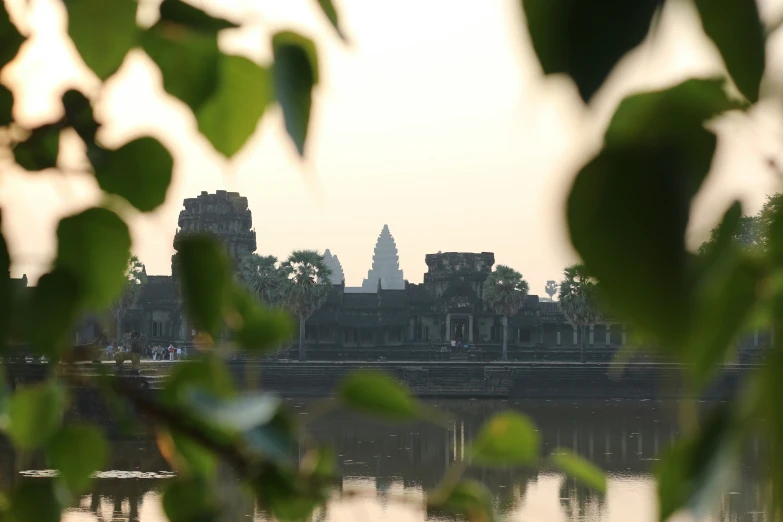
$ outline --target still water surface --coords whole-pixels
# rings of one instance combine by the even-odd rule
[[[364,522],[372,520],[407,522],[428,520],[422,506],[423,492],[435,486],[450,463],[466,458],[466,446],[490,415],[511,407],[526,412],[537,422],[545,455],[557,447],[569,447],[605,469],[609,475],[607,496],[600,496],[551,471],[470,469],[468,475],[484,483],[491,491],[502,520],[559,522],[564,521],[656,522],[655,489],[650,473],[664,450],[678,434],[674,404],[654,401],[468,401],[436,401],[431,404],[450,412],[454,419],[449,429],[422,423],[396,425],[379,423],[339,411],[308,426],[315,437],[335,447],[343,477],[343,492],[359,491],[362,498],[335,498],[313,518],[319,522]],[[63,519],[68,522],[99,522],[118,521],[163,522],[165,518],[160,505],[161,491],[172,477],[153,440],[140,439],[115,442],[112,466],[96,480],[90,494],[83,496],[79,507],[70,509]],[[751,444],[744,460],[742,475],[730,492],[722,497],[711,521],[765,521],[763,492],[755,476],[761,461],[757,445]],[[12,469],[6,464],[0,473],[0,485],[6,487],[23,476],[17,464]],[[287,404],[306,419],[306,401],[288,399]],[[252,518],[264,520],[258,513]]]

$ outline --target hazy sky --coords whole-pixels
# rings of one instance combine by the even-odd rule
[[[371,263],[372,250],[383,225],[388,224],[397,244],[406,279],[419,283],[426,269],[424,254],[440,251],[495,252],[497,262],[514,266],[530,281],[531,292],[542,294],[546,279],[559,279],[563,267],[576,259],[564,229],[563,204],[574,169],[599,147],[603,125],[623,93],[643,85],[665,86],[693,74],[707,75],[721,69],[713,46],[695,30],[693,10],[685,1],[674,5],[663,15],[661,32],[626,59],[589,111],[583,108],[571,83],[561,78],[543,78],[526,34],[517,0],[335,0],[352,44],[341,44],[311,0],[222,0],[204,3],[234,19],[252,21],[248,28],[221,34],[221,47],[265,63],[269,58],[269,35],[277,29],[293,27],[311,35],[318,42],[322,69],[305,161],[299,160],[284,134],[280,110],[269,110],[254,135],[233,161],[225,162],[198,133],[183,104],[162,93],[159,73],[141,53],[130,55],[99,101],[96,113],[108,124],[100,137],[108,145],[119,145],[144,132],[160,138],[175,155],[175,178],[164,206],[148,216],[129,210],[135,250],[152,274],[169,274],[174,231],[183,198],[218,189],[238,191],[249,199],[260,253],[283,257],[297,248],[329,249],[341,259],[348,286],[360,285]],[[766,167],[765,157],[783,158],[782,100],[770,100],[750,115],[735,114],[718,123],[720,149],[705,193],[697,200],[691,240],[698,242],[733,198],[742,198],[748,212],[756,212],[778,181]],[[3,209],[3,230],[11,245],[14,275],[38,276],[52,260],[57,219],[99,201],[94,179],[79,173],[32,175],[6,168],[0,174],[0,203]],[[30,13],[24,13],[25,0],[12,0],[16,20],[35,35],[0,78],[17,95],[16,116],[25,123],[41,122],[57,109],[64,85],[94,89],[97,81],[64,43],[65,18],[54,0],[32,0]],[[783,40],[779,35],[770,44],[770,66],[779,80],[783,69]],[[81,151],[66,138],[62,161],[78,166]],[[773,20],[783,9],[781,1],[762,1],[764,17]]]

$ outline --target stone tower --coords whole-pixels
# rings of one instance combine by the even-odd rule
[[[255,251],[257,247],[255,231],[252,227],[252,216],[248,206],[247,198],[241,196],[237,193],[218,190],[214,195],[203,191],[197,198],[185,198],[178,222],[179,227],[176,233],[174,241],[175,250],[179,240],[184,236],[204,233],[216,236],[225,247],[229,256],[234,262]],[[172,260],[172,274],[176,276],[176,269],[173,255]]]
[[[330,281],[334,285],[341,285],[344,281],[344,273],[340,261],[336,255],[332,255],[329,249],[326,249],[324,253],[324,262],[331,271]]]
[[[405,288],[403,276],[403,271],[399,269],[399,263],[398,254],[395,242],[389,230],[388,225],[384,225],[375,247],[372,267],[368,272],[368,276],[363,282],[362,287],[364,291],[373,292],[377,290],[379,282],[382,288],[387,290],[392,289],[397,289],[401,290]]]

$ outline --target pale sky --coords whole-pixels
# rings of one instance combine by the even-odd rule
[[[543,77],[527,37],[518,0],[335,0],[351,44],[342,44],[317,8],[315,0],[216,0],[202,3],[250,26],[221,34],[222,49],[268,63],[270,33],[287,27],[300,30],[317,40],[322,68],[305,160],[301,161],[284,133],[279,109],[268,110],[254,136],[231,161],[224,161],[199,134],[184,105],[162,92],[159,73],[141,53],[130,55],[97,104],[97,115],[108,124],[99,138],[115,147],[144,132],[163,140],[175,156],[175,177],[164,206],[147,216],[129,209],[124,216],[131,225],[135,251],[151,274],[169,274],[173,238],[183,198],[221,189],[237,191],[248,198],[257,235],[259,253],[285,257],[296,248],[330,249],[342,262],[348,286],[359,286],[370,268],[373,247],[384,223],[395,237],[406,279],[418,283],[426,269],[424,255],[440,251],[495,252],[496,262],[519,269],[540,296],[547,279],[560,279],[563,267],[576,260],[564,226],[563,203],[575,169],[598,148],[607,119],[623,95],[644,85],[666,86],[692,75],[707,75],[721,70],[720,60],[712,44],[697,32],[693,10],[687,2],[674,3],[663,15],[661,33],[625,59],[589,111],[583,108],[570,81]],[[734,198],[742,198],[747,213],[756,212],[779,182],[765,166],[770,155],[783,164],[783,113],[781,100],[768,100],[750,115],[735,114],[717,123],[720,139],[713,175],[696,203],[690,238],[696,245]],[[34,280],[52,262],[57,219],[98,202],[97,183],[87,174],[30,174],[6,167],[0,174],[0,204],[3,210],[3,231],[10,243],[14,277],[26,273]],[[31,0],[28,15],[25,0],[11,0],[15,20],[35,37],[0,77],[16,94],[15,114],[22,123],[40,123],[56,111],[65,85],[95,90],[96,80],[63,42],[64,17],[54,0]],[[783,36],[779,35],[769,44],[769,63],[776,79],[783,79]],[[80,149],[65,137],[61,163],[80,165]],[[782,0],[761,1],[764,19],[772,20],[783,12]]]

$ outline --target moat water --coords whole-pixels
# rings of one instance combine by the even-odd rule
[[[445,470],[456,460],[466,459],[468,443],[490,415],[508,408],[524,411],[537,422],[545,455],[557,447],[569,447],[608,471],[608,490],[605,497],[580,486],[551,470],[502,470],[469,468],[468,475],[484,483],[490,490],[501,520],[560,522],[564,521],[657,522],[655,487],[651,472],[677,433],[676,403],[652,401],[517,401],[463,400],[431,402],[454,415],[449,429],[424,423],[406,424],[379,423],[341,411],[307,424],[313,436],[335,447],[343,479],[342,496],[336,496],[312,518],[319,522],[375,521],[408,522],[428,520],[422,501],[424,491],[435,487]],[[141,438],[114,442],[112,463],[94,482],[91,492],[82,498],[79,505],[68,509],[63,519],[68,522],[102,522],[126,520],[145,522],[164,522],[160,495],[173,476],[152,438]],[[765,521],[764,491],[757,479],[762,460],[757,443],[751,443],[745,455],[742,471],[732,489],[718,500],[713,521]],[[0,486],[5,488],[26,476],[46,476],[42,466],[18,462],[5,448],[0,469]],[[288,405],[306,420],[306,400],[288,399]],[[246,513],[247,519],[265,520],[264,514]]]

